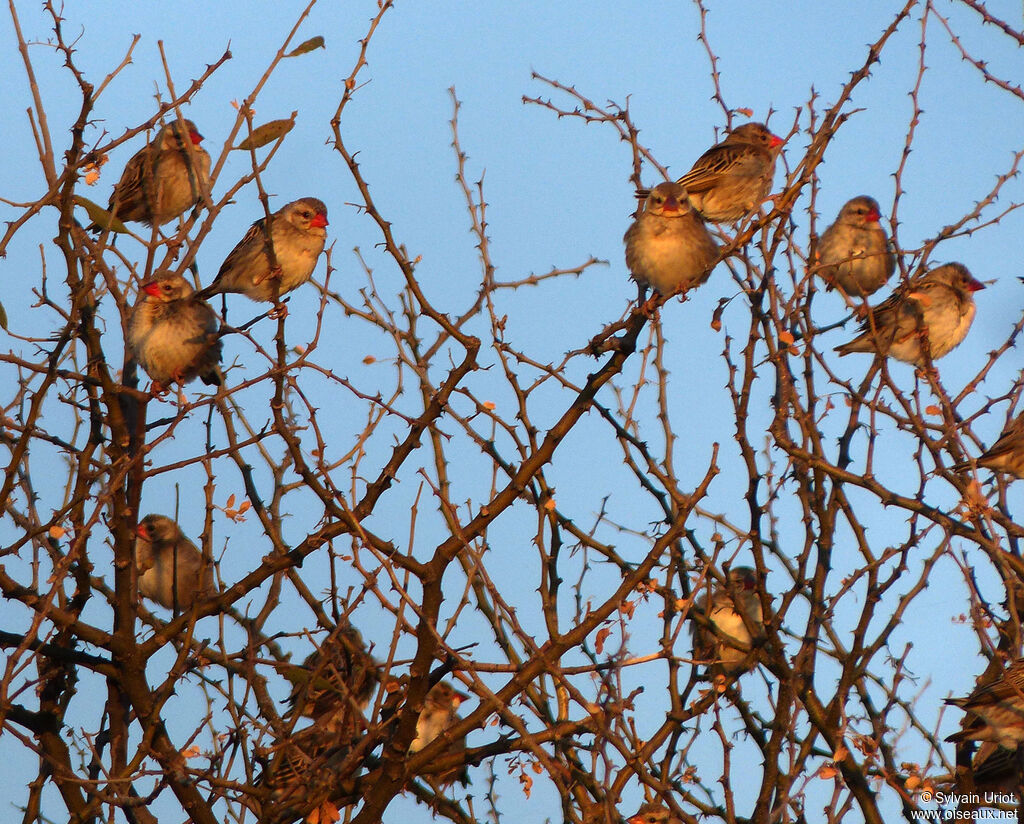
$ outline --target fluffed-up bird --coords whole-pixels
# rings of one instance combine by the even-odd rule
[[[420,712],[416,727],[416,736],[409,747],[409,754],[420,751],[460,720],[457,711],[462,702],[468,699],[468,695],[455,689],[451,684],[445,681],[439,681],[426,695],[423,708]],[[469,782],[468,773],[465,767],[457,767],[435,776],[440,784],[451,784],[457,780],[465,787]],[[463,752],[466,748],[465,738],[452,743],[447,752]]]
[[[947,699],[946,703],[959,707],[967,713],[960,731],[945,738],[949,742],[976,741],[991,741],[1006,749],[1016,750],[1019,744],[1024,743],[1024,657],[1015,661],[993,682],[976,687],[968,697]]]
[[[818,274],[828,282],[830,290],[835,284],[847,297],[863,297],[873,294],[886,283],[895,270],[896,260],[890,246],[888,237],[880,222],[880,210],[877,201],[867,196],[859,196],[850,200],[842,207],[836,220],[822,235],[818,247]]]
[[[205,298],[222,293],[240,293],[255,301],[272,301],[306,283],[311,277],[326,241],[327,209],[322,201],[311,197],[305,197],[287,204],[270,216],[269,234],[276,266],[272,265],[268,250],[267,218],[262,218],[254,223],[224,261],[213,283],[201,290],[199,294]]]
[[[673,815],[671,811],[665,805],[655,802],[647,802],[642,804],[636,813],[627,819],[628,824],[682,824],[681,819]]]
[[[200,202],[203,190],[210,186],[211,157],[200,145],[203,138],[191,120],[175,119],[161,128],[151,142],[137,152],[128,162],[109,199],[108,211],[121,220],[139,222],[151,226],[160,226],[176,218]]]
[[[704,219],[718,223],[736,221],[758,208],[770,193],[777,159],[784,141],[770,132],[764,124],[755,122],[741,125],[728,133],[725,139],[708,150],[697,160],[689,172],[678,179],[677,183],[684,187],[694,208]]]
[[[926,366],[924,342],[926,337],[932,361],[945,356],[964,340],[972,324],[976,310],[973,293],[984,288],[961,263],[950,263],[938,267],[921,276],[909,281],[898,291],[869,311],[861,325],[861,334],[853,340],[834,349],[842,356],[854,352],[876,353],[919,366]]]
[[[624,235],[626,264],[641,289],[649,285],[662,295],[684,292],[706,282],[718,257],[719,248],[700,219],[694,212],[682,186],[666,182],[658,185],[648,194],[641,212]]]
[[[185,609],[200,600],[216,595],[212,565],[204,559],[200,551],[184,534],[176,522],[164,515],[148,514],[138,523],[135,547],[135,562],[138,574],[138,589],[140,594],[169,609]]]
[[[1010,474],[1019,479],[1024,479],[1024,412],[1005,428],[1000,436],[992,446],[978,457],[976,465],[996,471]]]
[[[367,649],[359,632],[347,622],[337,626],[318,648],[306,658],[300,668],[293,668],[288,676],[294,685],[288,700],[290,705],[289,715],[295,713],[313,719],[317,728],[346,737],[361,734],[365,724],[363,715],[380,680],[379,666]]]
[[[129,321],[127,343],[131,354],[153,381],[155,391],[161,391],[172,383],[184,384],[198,376],[206,385],[221,385],[219,370],[222,346],[218,333],[218,321],[215,311],[196,294],[185,278],[176,274],[166,274],[142,284],[143,297],[135,307]]]
[[[754,663],[752,652],[754,638],[763,634],[764,628],[762,606],[757,590],[757,572],[750,567],[738,566],[728,571],[728,586],[713,583],[709,602],[707,594],[700,596],[695,605],[696,612],[704,616],[715,630],[692,622],[693,656],[696,661],[706,662],[711,675],[732,678],[752,668]],[[754,630],[753,634],[747,624]]]

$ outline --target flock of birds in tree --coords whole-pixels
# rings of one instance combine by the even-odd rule
[[[221,386],[219,320],[206,300],[215,294],[240,293],[255,301],[272,302],[281,314],[280,297],[309,281],[326,242],[327,208],[319,199],[304,197],[255,222],[226,258],[212,284],[198,291],[181,275],[164,272],[143,283],[128,325],[128,351],[150,377],[154,394],[199,377],[205,384]],[[706,152],[681,179],[638,192],[644,203],[624,236],[626,264],[640,288],[641,305],[649,286],[662,296],[681,295],[707,281],[722,252],[704,224],[737,221],[756,211],[769,198],[777,159],[784,141],[758,122],[737,127]],[[366,730],[365,712],[381,681],[381,669],[354,628],[344,622],[288,677],[294,685],[285,718],[306,717],[315,722],[274,746],[262,777],[274,800],[304,815],[337,791],[333,777],[353,744]],[[974,292],[984,288],[961,263],[947,263],[911,278],[877,306],[860,305],[860,335],[834,349],[841,355],[859,352],[888,356],[926,369],[965,340],[975,315]],[[159,228],[198,204],[209,185],[210,157],[193,122],[181,118],[168,124],[129,161],[110,198],[108,210],[116,218]],[[732,569],[694,604],[693,653],[719,689],[755,666],[765,623],[755,570],[740,566]],[[874,198],[859,195],[846,203],[818,241],[813,271],[847,299],[863,300],[883,287],[895,271],[896,259]],[[217,594],[210,565],[172,519],[151,513],[138,523],[135,552],[139,593],[166,608],[180,610]],[[961,731],[947,740],[985,742],[974,763],[1015,763],[1004,756],[1024,741],[1024,659],[1019,659],[996,680],[951,703],[967,712]],[[457,708],[468,696],[439,680],[425,697],[409,753],[419,751],[458,721]],[[993,446],[974,461],[975,465],[1024,478],[1024,413],[1013,421]],[[632,824],[674,824],[679,821],[662,803],[652,800],[627,820]],[[435,777],[443,785],[468,780],[463,766]],[[451,742],[449,753],[464,750],[465,740]]]

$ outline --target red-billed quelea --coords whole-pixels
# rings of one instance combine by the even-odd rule
[[[861,334],[853,340],[834,349],[842,356],[854,352],[876,353],[922,367],[927,363],[925,341],[933,361],[945,356],[964,340],[974,319],[976,309],[973,293],[984,288],[961,263],[949,263],[934,269],[923,276],[910,280],[897,292],[869,311],[861,326]]]
[[[695,610],[714,626],[714,631],[694,621],[692,625],[694,661],[706,663],[710,674],[718,681],[720,676],[734,677],[750,669],[753,664],[752,641],[763,634],[764,627],[761,601],[757,592],[757,575],[754,569],[744,566],[730,568],[728,575],[728,586],[713,583],[709,606],[707,594],[703,595],[695,603]]]
[[[172,519],[161,515],[149,514],[138,523],[135,547],[135,562],[138,574],[138,589],[140,594],[169,609],[190,607],[194,602],[216,595],[212,566]]]
[[[122,221],[135,221],[151,226],[160,226],[178,217],[201,201],[203,190],[209,188],[211,157],[200,145],[203,138],[191,120],[174,120],[161,128],[152,140],[129,160],[109,199],[108,210]]]
[[[977,459],[977,465],[996,471],[1010,474],[1019,479],[1024,479],[1024,412],[1006,427],[996,442]]]
[[[746,123],[728,133],[724,140],[701,155],[689,172],[676,181],[684,187],[694,208],[705,219],[716,223],[736,221],[758,208],[770,193],[774,176],[776,161],[784,141],[771,133],[763,123]]]
[[[315,720],[317,727],[328,732],[353,736],[361,733],[365,724],[363,714],[380,679],[378,664],[367,650],[362,638],[356,629],[346,623],[338,626],[316,651],[307,656],[301,667],[294,668],[288,677],[294,685],[288,700],[291,707],[288,714],[296,713]]]
[[[694,288],[707,280],[718,257],[719,248],[691,207],[685,190],[678,184],[666,182],[658,185],[647,195],[642,211],[624,235],[626,264],[641,289],[649,285],[662,295],[670,295]]]
[[[1016,750],[1019,744],[1024,743],[1024,657],[1017,660],[994,681],[978,687],[968,696],[963,698],[947,699],[946,703],[957,706],[967,713],[960,731],[946,738],[949,742],[976,741],[990,741],[1010,750]]]
[[[837,285],[847,297],[863,297],[873,294],[886,283],[895,270],[896,260],[890,248],[888,237],[880,222],[880,211],[877,201],[867,196],[859,196],[850,200],[842,207],[836,220],[822,235],[818,247],[818,274],[828,282],[830,289]]]
[[[627,819],[628,824],[682,824],[682,820],[673,815],[669,809],[660,803],[654,802],[647,802],[640,806],[637,812]]]
[[[416,725],[416,736],[409,747],[409,754],[420,751],[460,720],[457,711],[462,702],[468,699],[468,695],[455,689],[447,681],[441,681],[431,688],[426,697]],[[457,780],[464,786],[469,783],[468,774],[465,767],[456,767],[436,776],[438,783],[450,784]],[[452,743],[447,752],[461,752],[466,749],[465,738]]]
[[[196,294],[184,277],[169,273],[142,285],[143,297],[133,310],[128,327],[128,347],[134,358],[153,380],[155,392],[161,391],[172,383],[184,384],[198,376],[207,385],[221,385],[219,366],[222,346],[218,334],[218,320],[214,310]]]
[[[205,298],[222,293],[241,293],[255,301],[271,301],[299,287],[310,279],[326,242],[327,210],[323,202],[315,198],[306,197],[287,204],[270,216],[270,235],[276,267],[272,265],[268,250],[267,217],[256,221],[224,261],[213,283],[201,290],[200,295]]]

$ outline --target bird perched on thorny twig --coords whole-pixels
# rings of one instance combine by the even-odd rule
[[[193,292],[192,288],[181,275],[169,274],[144,283],[142,289],[144,296],[134,309],[129,322],[127,344],[132,355],[152,379],[155,391],[159,392],[172,383],[184,384],[199,376],[205,385],[221,385],[219,366],[222,347],[218,334],[218,319],[212,308]]]
[[[636,813],[627,819],[628,824],[682,824],[681,820],[672,814],[670,810],[665,806],[656,802],[647,802],[642,804]]]
[[[993,682],[978,686],[968,697],[947,699],[946,703],[959,707],[967,713],[960,731],[947,737],[946,741],[957,742],[973,740],[994,742],[1007,749],[1014,750],[1024,741],[1024,658],[1019,658]]]
[[[364,713],[380,679],[379,666],[367,649],[359,632],[348,623],[340,623],[318,648],[306,657],[301,667],[295,667],[287,675],[294,685],[289,699],[289,716],[296,713],[314,720],[318,728],[345,736],[361,735],[365,726]]]
[[[209,188],[210,156],[200,145],[203,138],[191,120],[173,120],[161,128],[152,141],[136,153],[128,162],[109,199],[108,211],[121,220],[140,222],[150,226],[160,226],[176,218],[200,202],[203,190]],[[101,228],[93,224],[90,229]]]
[[[978,457],[976,461],[977,465],[998,472],[1010,474],[1020,479],[1024,479],[1024,412],[1005,428],[1000,436],[992,446]],[[966,468],[970,463],[963,462],[954,467],[958,469]]]
[[[161,515],[149,514],[138,523],[135,547],[135,562],[138,573],[138,589],[140,594],[169,609],[190,607],[194,602],[216,595],[212,566],[172,519]]]
[[[734,129],[720,142],[705,152],[695,163],[689,172],[678,179],[677,183],[684,187],[694,208],[704,219],[718,223],[736,221],[758,208],[770,193],[775,170],[776,161],[784,141],[771,133],[763,123],[746,123]]]
[[[716,682],[723,682],[752,668],[755,662],[752,653],[754,638],[762,636],[764,629],[762,606],[757,590],[757,575],[754,569],[744,566],[731,568],[728,573],[728,586],[712,585],[709,608],[707,595],[702,595],[695,604],[695,611],[706,618],[715,630],[693,622],[692,629],[694,660],[708,663],[708,671]]]
[[[418,752],[460,721],[457,711],[462,702],[468,699],[468,695],[455,689],[447,681],[440,681],[428,692],[418,718],[416,728],[416,736],[409,747],[409,754]],[[450,784],[458,781],[465,787],[469,782],[466,766],[452,768],[436,776],[436,780],[442,784]],[[447,752],[463,752],[466,748],[465,738],[452,743]]]
[[[640,213],[624,235],[626,263],[641,290],[641,300],[647,285],[663,295],[684,292],[706,282],[718,257],[719,248],[689,203],[686,191],[679,184],[663,183],[651,190]]]
[[[877,201],[867,196],[858,196],[847,202],[841,209],[835,222],[824,231],[817,248],[818,264],[817,273],[828,282],[830,290],[835,284],[848,297],[864,297],[872,294],[886,283],[895,270],[896,260],[891,250],[888,237],[880,222],[880,211]]]
[[[224,261],[214,281],[198,293],[205,298],[222,293],[240,293],[255,301],[272,301],[302,285],[310,279],[326,242],[327,210],[323,202],[315,198],[306,197],[287,204],[270,216],[269,235],[276,265],[272,265],[268,249],[267,217],[256,221]]]
[[[974,319],[976,309],[973,292],[985,288],[961,263],[949,263],[934,269],[922,276],[909,281],[897,292],[869,311],[861,326],[861,334],[853,340],[834,349],[842,356],[854,352],[876,353],[919,366],[927,364],[924,343],[926,339],[931,360],[937,360],[947,354],[964,340]]]

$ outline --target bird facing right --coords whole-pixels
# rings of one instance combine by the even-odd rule
[[[963,698],[947,699],[946,703],[959,707],[967,713],[960,731],[945,738],[951,742],[960,742],[969,740],[994,742],[1009,750],[1016,750],[1019,744],[1024,743],[1024,658],[1019,658],[993,682],[976,687],[969,696]]]
[[[687,192],[695,210],[705,219],[717,223],[736,221],[758,208],[770,193],[777,159],[784,141],[771,133],[763,123],[746,123],[734,129],[720,142],[702,154],[690,170],[677,181]]]
[[[165,516],[149,513],[138,523],[135,547],[135,562],[138,573],[138,589],[140,594],[169,609],[190,607],[194,602],[216,595],[212,566],[203,557],[200,551],[184,534],[176,522]]]
[[[255,301],[270,302],[299,287],[310,279],[326,241],[327,209],[323,202],[315,198],[305,197],[287,204],[270,216],[270,236],[276,267],[272,266],[269,254],[266,226],[267,218],[262,218],[254,223],[224,261],[214,281],[199,293],[204,299],[219,293],[240,293]]]
[[[928,360],[923,343],[926,338],[932,361],[937,360],[950,352],[964,340],[972,324],[976,310],[973,292],[986,288],[961,263],[949,263],[934,269],[922,276],[911,280],[900,290],[869,311],[861,327],[861,334],[853,340],[834,349],[842,356],[854,352],[876,353],[919,366],[926,366]]]
[[[468,699],[468,695],[455,689],[447,681],[440,681],[432,687],[425,697],[424,706],[417,719],[416,736],[409,747],[408,753],[417,753],[460,721],[457,711],[462,702]],[[457,780],[465,787],[469,782],[468,772],[465,766],[456,766],[435,776],[438,783],[451,784]],[[463,738],[452,743],[447,752],[451,753],[466,751],[466,742]]]
[[[627,819],[628,824],[682,824],[680,819],[672,814],[670,810],[662,804],[655,802],[647,802],[642,804],[636,813]]]
[[[689,203],[686,192],[680,184],[666,182],[658,185],[648,195],[641,212],[624,236],[626,263],[632,275],[641,287],[651,286],[662,295],[684,292],[705,282],[710,275],[718,256],[719,248]]]
[[[221,385],[221,379],[218,369],[222,348],[218,333],[218,319],[212,308],[195,293],[185,278],[177,274],[168,274],[146,282],[142,287],[144,296],[134,308],[128,324],[127,343],[132,355],[152,379],[156,392],[174,383],[184,384],[199,376],[206,385]]]
[[[191,120],[173,120],[161,128],[152,141],[137,152],[128,162],[109,199],[108,210],[122,221],[135,221],[151,226],[160,226],[178,217],[201,200],[203,190],[209,188],[211,157],[200,145],[203,138]]]
[[[880,222],[880,211],[877,201],[867,196],[859,196],[850,200],[842,207],[836,220],[822,235],[818,247],[818,274],[827,281],[831,290],[836,284],[847,297],[864,297],[874,293],[886,283],[895,270],[896,260],[889,246],[888,237]]]
[[[744,566],[730,568],[728,575],[729,586],[716,585],[712,586],[709,610],[707,594],[702,595],[695,604],[695,611],[707,618],[717,632],[693,622],[692,628],[694,660],[708,662],[708,672],[734,677],[750,669],[753,637],[748,624],[760,635],[764,629],[762,606],[757,590],[757,575],[754,569]],[[738,604],[729,590],[736,592]]]

